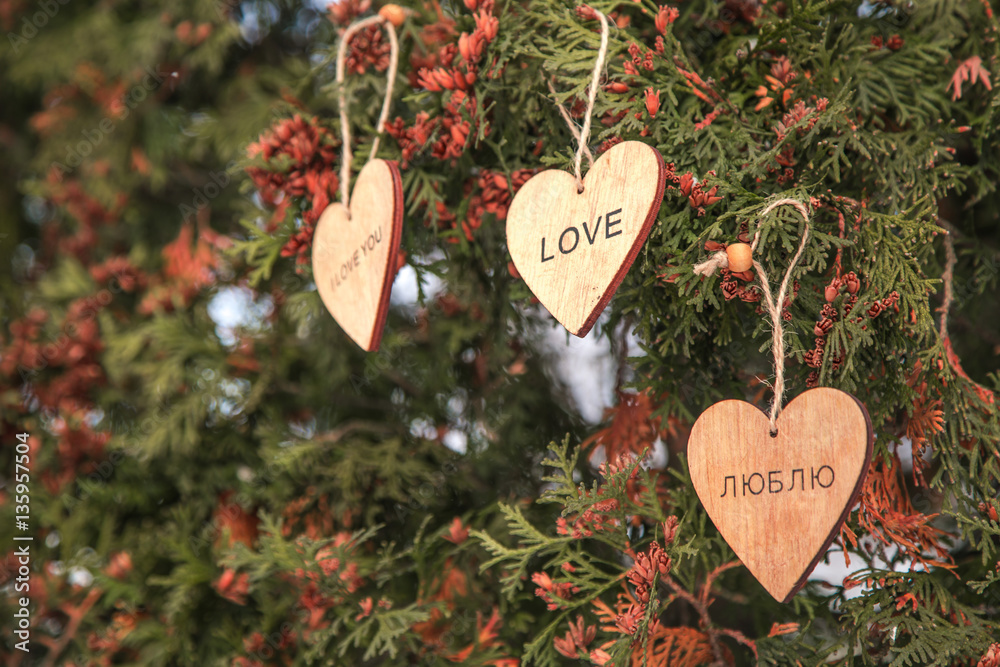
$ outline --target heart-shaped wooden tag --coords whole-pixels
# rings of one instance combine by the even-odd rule
[[[344,331],[364,350],[373,351],[378,350],[388,310],[391,290],[397,267],[397,258],[402,232],[403,198],[400,174],[394,162],[373,158],[364,166],[356,180],[350,202],[350,211],[340,203],[333,203],[324,210],[315,229],[312,252],[313,276],[323,303]]]
[[[787,603],[804,584],[817,562],[823,557],[861,491],[871,458],[874,438],[869,416],[863,405],[851,394],[831,388],[815,388],[800,395],[788,404],[777,418],[777,436],[771,437],[768,417],[752,404],[737,400],[725,400],[710,407],[698,418],[691,431],[688,447],[689,468],[694,488],[721,535],[752,574],[776,600]]]
[[[572,174],[559,170],[548,170],[535,175],[518,191],[509,209],[506,226],[507,245],[515,267],[536,297],[567,330],[581,338],[587,334],[625,276],[646,239],[660,208],[665,182],[665,167],[658,151],[640,142],[626,141],[612,147],[597,159],[584,178],[584,192],[578,193],[576,178]]]

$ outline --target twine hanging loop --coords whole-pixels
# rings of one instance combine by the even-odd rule
[[[591,9],[592,13],[596,15],[601,24],[601,43],[593,71],[589,91],[588,102],[583,126],[580,133],[580,139],[575,160],[575,172],[579,192],[583,192],[583,182],[581,172],[581,167],[584,150],[589,142],[593,111],[596,100],[600,77],[607,56],[609,37],[609,28],[608,21],[605,15],[597,10]]]
[[[800,214],[804,221],[804,229],[797,251],[791,260],[782,280],[776,300],[772,294],[766,271],[757,260],[753,258],[753,265],[760,280],[763,304],[771,320],[772,328],[772,352],[774,360],[775,380],[773,387],[774,397],[769,416],[770,432],[773,437],[777,434],[776,420],[782,405],[785,382],[784,374],[785,354],[782,308],[787,295],[792,273],[802,255],[808,239],[810,230],[810,217],[806,206],[797,200],[788,198],[775,201],[761,211],[760,218],[764,218],[777,207],[786,205],[793,206]],[[704,261],[693,266],[694,273],[705,276],[713,275],[717,270],[729,267],[727,251],[720,250]],[[760,237],[759,225],[750,248],[755,253]]]
[[[785,346],[782,319],[782,309],[791,279],[792,272],[804,251],[810,231],[810,218],[805,205],[795,199],[782,199],[772,203],[761,212],[760,217],[763,218],[778,206],[791,205],[803,216],[804,228],[799,246],[786,271],[779,288],[777,299],[772,298],[768,277],[762,265],[754,258],[753,265],[759,276],[765,307],[771,318],[772,326],[772,350],[775,368],[774,397],[769,417],[771,435],[775,436],[777,432],[776,420],[781,408],[785,383],[784,373],[785,355]],[[760,233],[759,227],[750,248],[755,251],[759,241]]]
[[[600,46],[593,70],[588,92],[588,101],[583,126],[578,131],[569,114],[562,105],[557,103],[557,107],[568,126],[571,134],[577,141],[578,145],[575,157],[575,163],[574,167],[578,193],[582,193],[584,189],[581,169],[583,156],[586,154],[591,165],[593,164],[593,156],[588,146],[590,137],[593,111],[596,101],[600,78],[607,57],[609,38],[609,25],[606,16],[597,10],[585,5],[577,9],[577,14],[584,18],[597,18],[601,24],[601,41]],[[549,89],[555,96],[555,89],[549,81]]]
[[[339,105],[342,142],[341,181],[341,197],[342,203],[349,213],[350,179],[352,155],[350,127],[348,119],[346,93],[344,86],[345,68],[347,49],[351,38],[355,33],[372,25],[381,24],[388,32],[390,44],[390,58],[388,70],[386,91],[380,115],[375,130],[376,134],[368,160],[373,159],[377,153],[381,134],[388,116],[394,83],[397,74],[399,49],[397,36],[393,23],[380,15],[377,15],[356,21],[347,28],[341,38],[338,48],[336,64],[336,81],[338,85]]]

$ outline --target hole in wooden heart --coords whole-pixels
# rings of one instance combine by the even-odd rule
[[[777,438],[778,434],[778,433],[777,429],[775,429],[770,431],[770,437],[773,438]]]

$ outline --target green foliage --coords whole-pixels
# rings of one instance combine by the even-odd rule
[[[0,320],[0,542],[15,544],[14,433],[30,433],[32,654],[22,655],[6,632],[0,653],[9,664],[274,665],[557,665],[602,661],[616,665],[976,664],[1000,634],[1000,452],[996,315],[1000,310],[1000,44],[995,10],[981,0],[771,2],[685,0],[671,22],[653,1],[592,3],[614,19],[588,146],[596,155],[618,139],[644,141],[662,153],[672,175],[650,237],[591,337],[606,354],[617,402],[598,425],[585,417],[575,397],[611,393],[561,372],[553,321],[510,268],[503,225],[511,196],[539,168],[572,170],[577,144],[556,103],[580,125],[600,32],[567,1],[408,3],[392,112],[378,155],[401,163],[406,209],[403,268],[379,352],[361,352],[327,314],[295,246],[319,213],[291,180],[339,175],[340,135],[333,65],[338,34],[363,3],[343,2],[331,13],[291,0],[119,0],[63,4],[35,26],[43,2],[0,2],[0,21],[9,42],[0,52]],[[777,286],[802,236],[803,220],[790,206],[761,212],[782,197],[809,204],[810,233],[784,319],[789,396],[813,384],[850,390],[866,405],[877,435],[872,480],[893,481],[891,499],[865,494],[826,558],[832,567],[850,554],[850,580],[812,581],[786,606],[775,602],[739,563],[697,501],[683,456],[687,427],[715,400],[740,397],[766,408],[772,326],[759,310],[753,279],[692,272],[717,246],[760,236],[755,257]],[[347,79],[356,173],[367,159],[386,74],[369,62]],[[296,117],[318,133],[300,157],[285,143],[273,156],[259,150]],[[463,93],[421,84],[421,67],[476,74]],[[490,16],[498,25],[471,69],[463,61],[460,37],[484,33]],[[660,550],[671,563],[654,573],[642,604],[634,565]],[[946,232],[957,255],[945,314]],[[650,415],[628,403],[635,394],[649,399]],[[17,601],[0,601],[0,616],[12,618]],[[15,561],[8,557],[0,582],[10,585]],[[635,455],[598,465],[610,450]]]

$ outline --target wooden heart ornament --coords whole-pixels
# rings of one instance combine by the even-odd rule
[[[397,269],[397,258],[402,229],[403,199],[400,173],[394,162],[374,158],[364,166],[355,182],[349,210],[340,203],[333,203],[324,210],[315,229],[312,251],[312,264],[315,281],[323,303],[344,331],[361,347],[367,351],[378,350],[388,310],[392,285]]]
[[[816,388],[803,393],[788,404],[777,418],[777,436],[771,437],[768,417],[752,404],[737,400],[725,400],[710,407],[698,418],[691,431],[688,447],[689,468],[694,488],[717,529],[751,573],[777,601],[788,602],[805,584],[808,576],[835,537],[860,493],[871,460],[874,437],[869,417],[863,405],[853,395],[831,388]]]
[[[584,190],[579,194],[576,179],[572,174],[559,170],[547,170],[532,177],[516,194],[508,212],[506,230],[508,248],[515,267],[535,296],[566,329],[581,338],[587,334],[625,276],[646,239],[660,208],[665,182],[665,167],[658,151],[640,142],[626,141],[612,147],[597,159],[584,178]]]

